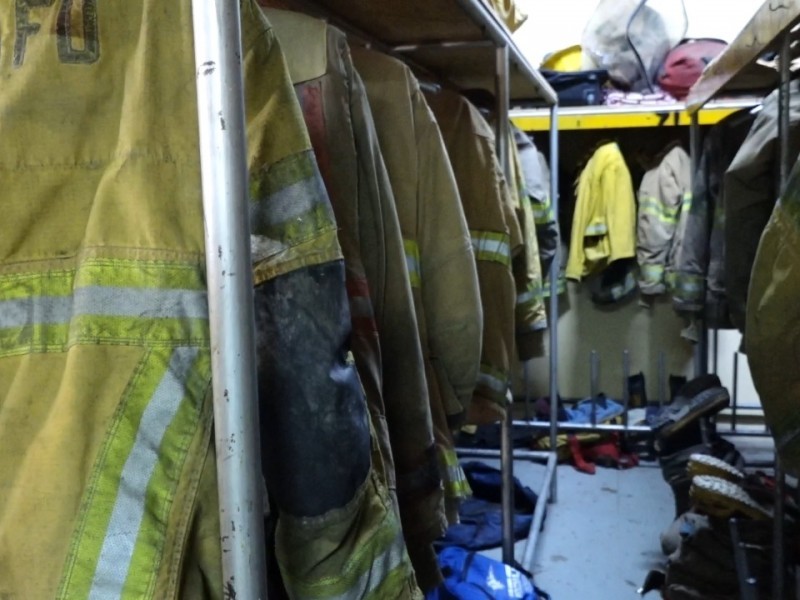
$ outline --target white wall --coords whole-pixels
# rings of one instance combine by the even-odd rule
[[[538,66],[547,53],[576,44],[580,44],[581,36],[587,21],[598,4],[598,0],[515,0],[528,15],[528,19],[514,35],[516,41],[533,66]],[[687,37],[716,37],[730,42],[749,20],[764,0],[685,0],[689,23]],[[667,2],[678,7],[678,0],[658,0],[659,6]]]

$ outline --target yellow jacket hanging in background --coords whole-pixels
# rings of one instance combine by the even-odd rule
[[[635,228],[636,224],[636,209],[631,178],[623,157],[616,143],[607,143],[596,151],[580,175],[577,187],[577,200],[573,222],[566,274],[568,278],[577,280],[600,271],[614,261],[635,256],[636,250]]]

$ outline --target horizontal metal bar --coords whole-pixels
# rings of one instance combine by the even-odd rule
[[[499,21],[499,17],[481,0],[457,0],[458,3],[475,23],[482,28],[489,39],[497,46],[509,46],[509,59],[522,74],[526,76],[537,89],[542,99],[549,105],[554,105],[558,103],[558,99],[556,93],[539,71],[533,68],[518,48],[506,27]]]
[[[469,458],[484,458],[501,459],[501,450],[492,449],[455,448],[457,456]],[[527,460],[544,460],[548,459],[552,452],[546,451],[537,451],[512,449],[512,454],[514,459]]]
[[[478,40],[476,41],[458,41],[436,42],[412,44],[400,45],[390,48],[395,52],[402,53],[416,52],[414,51],[429,49],[446,49],[485,48],[495,46],[490,40]]]
[[[767,431],[744,431],[739,428],[743,425],[739,425],[736,430],[730,429],[720,429],[718,425],[715,433],[732,437],[752,437],[757,438],[761,437],[766,438],[772,438],[772,434]]]
[[[558,422],[557,426],[559,430],[566,431],[612,431],[625,432],[652,433],[653,429],[649,426],[631,425],[627,426],[623,425],[603,424],[592,425],[590,424],[578,424],[567,422]],[[516,420],[512,422],[514,426],[528,427],[534,429],[541,429],[545,430],[550,428],[550,423],[541,421],[532,421]]]
[[[546,507],[550,499],[550,486],[556,469],[557,461],[557,457],[555,453],[549,453],[544,479],[536,504],[532,521],[521,565],[530,572],[533,572],[533,564],[539,535],[544,519]]]

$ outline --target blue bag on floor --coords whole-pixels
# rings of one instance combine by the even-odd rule
[[[519,570],[485,556],[456,547],[448,547],[439,554],[438,559],[445,580],[440,587],[426,594],[426,600],[549,600],[549,596],[534,587],[526,574]]]

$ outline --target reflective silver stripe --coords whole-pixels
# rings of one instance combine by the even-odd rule
[[[132,317],[145,319],[162,318],[185,318],[208,319],[206,291],[141,288],[126,288],[91,286],[76,289],[74,296],[54,297],[31,297],[20,299],[0,301],[0,329],[34,325],[68,323],[74,316],[86,315]]]
[[[121,597],[132,559],[146,505],[145,498],[149,482],[158,461],[158,452],[167,429],[177,413],[185,394],[184,382],[201,349],[189,347],[175,348],[171,356],[168,368],[143,413],[132,448],[122,469],[119,487],[99,556],[89,595],[89,600],[102,600]]]
[[[389,547],[379,556],[374,560],[368,570],[360,576],[350,589],[336,596],[324,596],[325,600],[360,600],[376,590],[388,577],[390,573],[402,565],[406,558],[406,549],[403,537],[401,533],[394,539]],[[300,600],[318,600],[319,596],[299,596]]]
[[[535,284],[525,292],[517,296],[516,304],[520,305],[528,303],[532,301],[542,299],[544,291],[541,285]]]
[[[251,220],[263,226],[277,226],[294,220],[307,214],[327,197],[321,178],[317,173],[311,176],[296,182],[269,195],[268,199],[263,202],[255,202],[250,204]]]
[[[420,273],[420,268],[419,263],[416,257],[406,252],[406,259],[407,267],[409,274],[412,278],[415,273],[418,277]]]
[[[592,236],[595,235],[604,235],[608,233],[608,229],[606,225],[601,223],[593,224],[586,227],[584,235]]]
[[[507,382],[487,373],[482,372],[478,374],[477,382],[484,385],[492,390],[502,394],[506,393],[507,386]]]
[[[17,328],[35,324],[47,324],[68,323],[72,315],[72,297],[31,297],[20,299],[0,301],[0,329]]]
[[[473,237],[472,241],[475,252],[489,252],[497,254],[507,258],[510,257],[510,251],[509,244],[503,241],[483,238],[483,239]]]
[[[519,304],[523,304],[533,300],[535,295],[533,290],[530,290],[518,295],[516,303]]]

